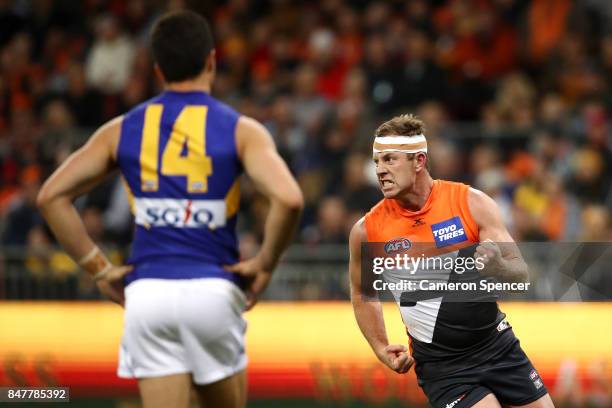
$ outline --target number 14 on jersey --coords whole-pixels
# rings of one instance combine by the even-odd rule
[[[208,110],[208,106],[185,106],[175,121],[168,141],[163,152],[161,160],[161,169],[159,169],[159,152],[160,128],[163,105],[159,104],[153,104],[146,107],[140,156],[141,178],[141,190],[147,192],[157,191],[159,187],[159,174],[170,176],[185,176],[187,180],[187,192],[192,193],[205,193],[208,189],[207,179],[212,173],[212,160],[206,153],[205,127]],[[182,154],[186,149],[186,154]]]

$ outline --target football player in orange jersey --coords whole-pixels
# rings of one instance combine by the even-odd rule
[[[385,243],[386,254],[393,255],[397,251],[410,254],[412,244],[430,245],[439,256],[456,258],[460,252],[479,258],[484,267],[479,273],[512,282],[525,282],[529,279],[527,266],[504,224],[496,203],[485,194],[464,184],[433,179],[428,170],[427,142],[423,122],[412,115],[401,115],[384,123],[376,130],[373,151],[376,172],[384,198],[353,226],[349,239],[350,255],[349,266],[352,304],[359,327],[379,360],[398,373],[406,373],[414,363],[418,381],[433,407],[445,408],[517,406],[550,408],[553,404],[541,378],[523,351],[508,322],[495,301],[482,302],[470,301],[450,303],[441,297],[405,303],[395,295],[409,337],[410,350],[403,345],[389,344],[380,302],[362,278],[362,243]],[[451,281],[457,272],[450,270],[441,272],[444,280]],[[432,271],[416,270],[415,278]],[[399,242],[403,245],[390,245]]]

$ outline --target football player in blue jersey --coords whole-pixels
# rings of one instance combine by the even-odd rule
[[[202,404],[209,407],[244,407],[246,402],[244,335],[246,325],[241,312],[252,307],[269,282],[271,275],[297,227],[303,201],[301,190],[278,153],[267,130],[254,119],[241,115],[210,95],[215,73],[215,51],[207,20],[193,12],[181,11],[164,15],[155,22],[151,34],[151,45],[156,71],[166,84],[164,92],[105,124],[47,180],[38,197],[38,205],[59,243],[95,280],[100,291],[113,301],[125,306],[125,327],[119,355],[119,377],[137,378],[144,407],[188,407],[191,389],[195,388]],[[78,196],[87,192],[115,170],[119,170],[128,190],[136,224],[131,256],[126,265],[113,265],[88,235],[72,202]],[[240,193],[239,178],[243,170],[270,201],[263,242],[255,258],[239,262],[236,224]]]

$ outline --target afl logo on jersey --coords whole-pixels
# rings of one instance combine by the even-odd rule
[[[387,254],[392,254],[402,252],[409,250],[412,246],[411,242],[405,238],[397,238],[389,241],[385,244],[384,249]]]

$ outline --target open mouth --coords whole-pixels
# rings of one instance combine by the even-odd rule
[[[390,180],[380,180],[380,183],[382,187],[383,188],[391,186],[394,183]]]

